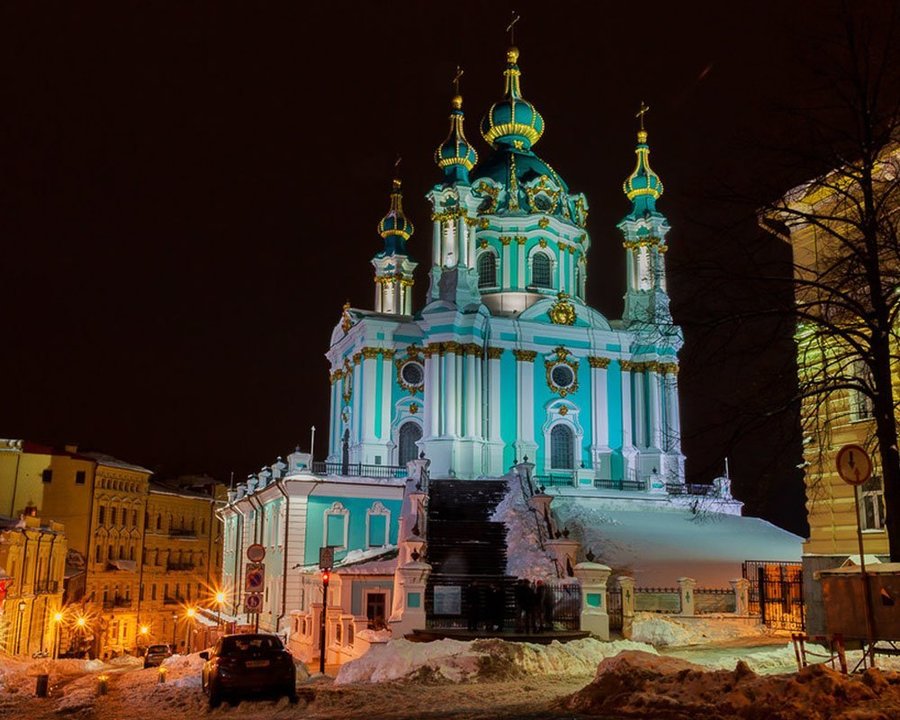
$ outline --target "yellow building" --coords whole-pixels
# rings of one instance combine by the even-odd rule
[[[889,552],[885,504],[871,399],[857,387],[871,382],[866,365],[835,332],[829,333],[818,323],[816,313],[828,313],[827,325],[845,327],[837,291],[848,292],[848,286],[840,286],[841,258],[854,244],[842,244],[836,237],[851,237],[862,204],[856,202],[852,172],[837,171],[791,191],[782,199],[782,210],[767,218],[781,223],[776,233],[791,245],[796,286],[795,301],[802,312],[795,337],[798,355],[798,377],[801,389],[815,387],[823,389],[801,402],[801,421],[803,426],[806,505],[810,534],[803,547],[804,598],[807,606],[807,632],[817,634],[825,631],[821,588],[814,575],[817,571],[859,562],[858,526],[862,531],[864,553],[868,562],[887,561]],[[860,488],[860,509],[857,515],[854,489],[839,477],[836,467],[836,453],[846,444],[857,444],[867,449],[875,467],[871,479]],[[894,182],[894,178],[878,174],[891,163],[876,163],[874,170],[876,193],[884,182]],[[884,155],[896,163],[900,158],[900,151],[895,147]],[[894,406],[899,398],[898,373],[894,372]],[[837,281],[827,274],[837,268]],[[848,323],[859,321],[849,312]],[[771,231],[775,226],[767,222],[763,224]],[[827,287],[829,281],[835,284],[834,290]]]
[[[26,507],[40,507],[44,484],[52,480],[53,469],[51,465],[53,454],[52,448],[19,439],[0,439],[0,514],[12,518],[16,518],[25,511]]]
[[[18,519],[0,518],[0,647],[10,654],[26,657],[43,652],[53,654],[57,637],[56,614],[62,606],[63,584],[67,543],[63,526],[59,523],[44,520],[38,517],[34,508]]]

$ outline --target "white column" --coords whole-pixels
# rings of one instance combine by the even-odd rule
[[[464,369],[465,359],[464,350],[462,345],[458,345],[457,348],[455,368],[455,394],[457,399],[456,404],[456,422],[457,434],[463,436],[464,414],[464,409],[463,394],[465,390],[464,381]]]
[[[559,291],[562,291],[564,287],[564,266],[565,258],[563,253],[564,251],[561,247],[557,247],[557,254],[555,260],[555,265],[557,272],[557,287]]]
[[[505,289],[510,287],[511,283],[511,261],[510,257],[511,253],[510,247],[512,238],[508,237],[501,237],[502,251],[502,258],[501,262],[502,266],[502,287]]]
[[[649,392],[648,405],[650,437],[648,443],[649,446],[656,449],[662,449],[663,445],[662,434],[662,409],[661,404],[662,400],[660,390],[660,376],[656,368],[651,366],[648,370],[647,375],[649,386]]]
[[[433,261],[432,259],[433,265],[439,266],[442,264],[441,245],[441,223],[438,219],[433,222]]]
[[[360,355],[359,362],[353,361],[352,401],[353,403],[353,409],[351,423],[351,444],[359,442],[363,436],[362,417],[360,409],[362,402],[362,359]]]
[[[579,291],[575,284],[575,253],[567,250],[568,254],[568,274],[570,287],[568,291],[571,296],[578,296]]]
[[[440,406],[441,377],[440,373],[441,355],[437,348],[432,346],[432,352],[425,357],[425,376],[426,374],[424,393],[425,415],[425,425],[423,438],[431,438],[440,434],[440,418],[439,414]]]
[[[517,272],[516,289],[524,289],[526,282],[526,256],[524,238],[522,243],[517,237]]]
[[[532,351],[520,351],[521,355],[517,359],[517,371],[518,399],[517,408],[522,409],[517,414],[518,430],[517,434],[520,442],[527,443],[534,443],[534,398],[533,386],[534,358],[537,354]],[[523,357],[531,359],[520,359]]]
[[[664,377],[666,396],[666,422],[667,450],[671,452],[681,452],[680,437],[680,416],[677,377],[677,365],[676,368],[667,373]]]
[[[467,248],[467,255],[469,262],[469,267],[475,268],[476,250],[476,237],[475,226],[471,225],[466,228]]]
[[[622,440],[623,448],[633,447],[634,441],[632,427],[632,407],[634,400],[632,390],[631,363],[627,361],[620,361],[621,370],[621,386],[622,398],[621,402],[622,412]]]
[[[634,398],[634,402],[631,407],[631,410],[634,415],[634,442],[635,446],[640,448],[647,447],[647,434],[646,430],[647,416],[646,410],[644,406],[644,373],[643,368],[640,363],[637,363],[638,367],[634,371],[634,382],[633,386]]]
[[[456,352],[446,348],[442,358],[443,364],[443,378],[444,382],[443,393],[444,419],[442,431],[443,435],[455,436],[458,432],[457,425],[456,364]]]
[[[502,416],[501,393],[501,377],[500,375],[501,363],[500,357],[492,357],[489,350],[489,385],[490,389],[489,410],[490,415],[489,420],[489,437],[491,441],[501,441],[501,422]]]
[[[380,398],[381,410],[381,440],[386,441],[391,440],[391,419],[393,407],[391,401],[391,394],[390,390],[393,379],[393,371],[392,352],[386,351],[378,360],[381,366],[382,378],[382,397]],[[390,464],[387,456],[384,460],[386,464]]]
[[[457,245],[457,252],[459,255],[459,263],[461,267],[469,268],[468,239],[468,235],[464,216],[460,215],[457,219],[457,229],[456,233]]]
[[[405,286],[404,314],[408,315],[412,315],[412,284]]]
[[[476,408],[478,407],[477,394],[477,384],[476,361],[475,347],[466,347],[466,351],[464,356],[465,366],[465,376],[463,384],[466,395],[466,419],[464,436],[469,437],[474,437],[479,434],[479,430],[476,424]]]
[[[361,362],[363,379],[362,418],[364,423],[362,440],[365,442],[374,440],[374,406],[376,398],[375,389],[378,358],[367,358],[363,355]],[[369,458],[359,458],[360,462],[367,463],[373,461]]]
[[[472,436],[480,438],[484,437],[483,422],[483,356],[480,350],[473,357],[473,363],[474,373],[473,378],[475,387],[474,398],[474,426],[471,431]]]
[[[608,449],[609,444],[609,422],[607,378],[607,369],[609,362],[608,358],[593,357],[589,359],[591,366],[592,398],[592,414],[593,442],[596,450]]]
[[[338,379],[332,384],[331,401],[331,429],[329,441],[329,455],[333,456],[339,452],[340,443],[341,427],[342,389],[342,379]]]
[[[380,278],[376,278],[375,287],[375,311],[381,313],[383,305],[382,299],[383,293],[383,284],[377,280]]]
[[[626,249],[626,273],[628,290],[633,290],[637,288],[634,255],[634,249]]]

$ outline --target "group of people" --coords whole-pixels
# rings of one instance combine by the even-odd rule
[[[553,628],[554,597],[552,589],[540,580],[532,582],[526,579],[519,579],[514,586],[515,614],[515,632],[524,634],[545,632]],[[483,583],[476,581],[466,586],[465,597],[467,622],[469,631],[483,630],[495,632],[504,630],[506,617],[506,596],[503,586],[497,583]]]

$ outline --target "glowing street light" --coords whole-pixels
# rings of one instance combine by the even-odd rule
[[[61,625],[65,615],[60,611],[56,611],[52,616],[52,620],[55,625],[55,641],[52,656],[54,660],[58,658],[59,653]]]
[[[193,607],[188,607],[186,611],[186,616],[190,622],[187,625],[186,631],[187,639],[187,654],[191,654],[192,642],[192,633],[194,625],[194,620],[196,613],[196,609]]]
[[[225,593],[220,590],[215,594],[215,599],[217,606],[217,630],[221,635],[221,609],[223,604],[225,603],[226,597]]]

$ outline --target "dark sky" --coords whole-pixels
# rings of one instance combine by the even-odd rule
[[[431,241],[425,192],[440,177],[431,154],[446,135],[452,68],[463,65],[467,136],[486,154],[477,127],[485,108],[501,95],[509,6],[498,2],[333,2],[323,3],[6,3],[0,10],[0,306],[4,311],[0,361],[0,435],[53,443],[76,442],[170,474],[194,472],[242,476],[308,440],[310,424],[319,427],[319,458],[328,417],[326,345],[345,299],[362,308],[373,307],[371,255],[380,247],[375,225],[386,210],[394,156],[401,153],[406,209],[418,228],[409,247],[419,261],[417,296],[424,297]],[[831,5],[819,3],[692,3],[518,2],[523,93],[544,115],[547,130],[535,150],[591,202],[588,299],[610,318],[621,315],[624,259],[616,223],[629,209],[620,185],[632,168],[636,108],[645,99],[653,165],[666,184],[659,207],[671,219],[671,290],[676,320],[685,323],[688,342],[683,355],[683,420],[690,481],[709,482],[728,454],[736,487],[750,511],[803,531],[796,445],[783,452],[792,424],[777,419],[744,433],[730,408],[734,389],[761,383],[791,355],[790,342],[734,353],[711,344],[701,327],[720,310],[692,277],[691,265],[702,253],[723,253],[754,234],[750,207],[720,204],[716,192],[729,183],[750,191],[760,171],[754,140],[772,129],[775,108],[790,101],[815,57],[808,37]]]

